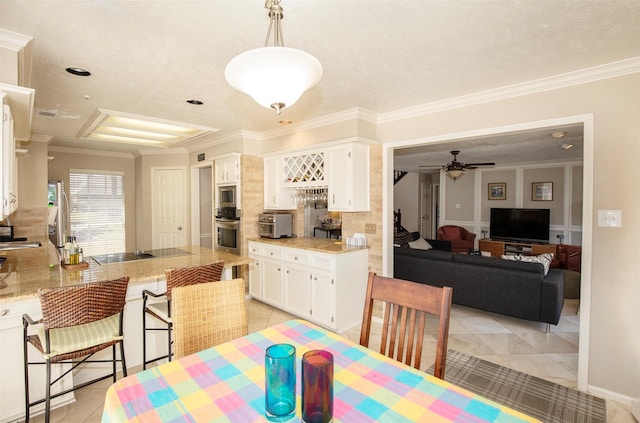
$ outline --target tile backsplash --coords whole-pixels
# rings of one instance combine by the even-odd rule
[[[46,237],[48,232],[47,223],[47,207],[41,207],[37,208],[33,208],[19,209],[7,218],[0,222],[1,226],[12,225],[14,226],[14,237]]]

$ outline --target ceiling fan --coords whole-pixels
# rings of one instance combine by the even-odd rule
[[[452,177],[454,181],[463,174],[465,170],[470,170],[475,169],[480,166],[493,166],[496,164],[492,162],[478,163],[467,163],[467,164],[457,161],[457,155],[461,152],[457,150],[454,150],[450,152],[453,156],[452,161],[442,166],[436,165],[430,165],[418,166],[421,167],[442,168],[448,176]]]

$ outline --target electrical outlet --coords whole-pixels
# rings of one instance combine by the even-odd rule
[[[368,223],[366,224],[365,225],[365,233],[370,234],[376,234],[376,224],[374,223]]]

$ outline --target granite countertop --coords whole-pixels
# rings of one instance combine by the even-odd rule
[[[164,280],[166,267],[184,267],[201,265],[223,260],[226,268],[251,262],[250,258],[197,246],[187,246],[178,248],[192,254],[165,258],[152,258],[119,263],[99,264],[89,257],[85,257],[84,261],[90,264],[86,269],[65,268],[61,266],[56,249],[49,241],[47,237],[29,239],[29,241],[39,241],[43,246],[16,250],[0,251],[0,257],[8,258],[0,269],[0,304],[10,302],[36,298],[38,288],[58,287],[96,281],[114,279],[124,276],[130,276],[130,285]]]
[[[252,238],[248,241],[261,242],[280,246],[294,248],[332,254],[341,254],[359,250],[368,249],[368,247],[363,247],[347,246],[345,242],[339,240],[326,238],[297,237],[274,239],[259,237],[261,238]]]

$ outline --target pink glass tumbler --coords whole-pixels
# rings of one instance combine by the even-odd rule
[[[333,355],[327,351],[319,350],[311,350],[303,355],[302,362],[302,423],[330,423],[333,419],[333,375],[334,371],[333,360]]]

